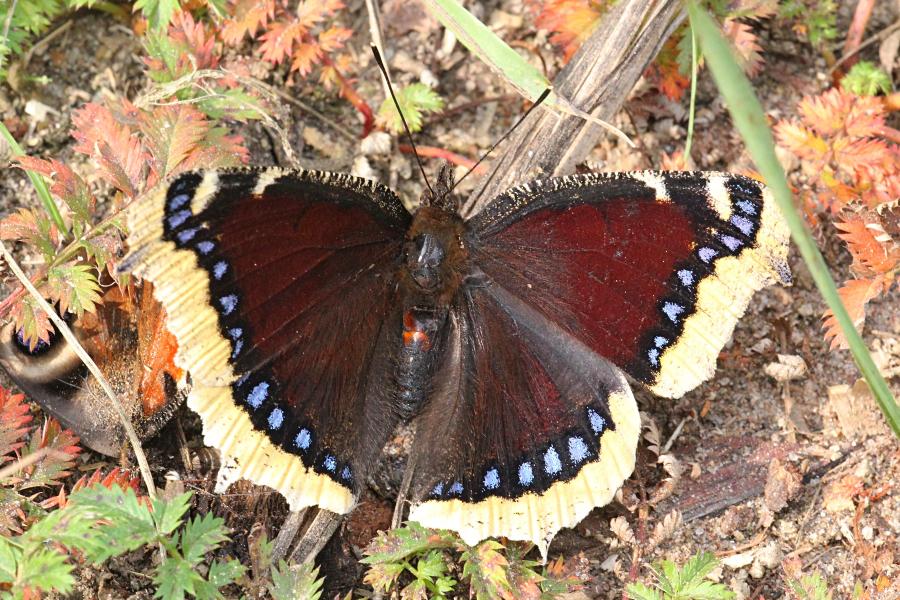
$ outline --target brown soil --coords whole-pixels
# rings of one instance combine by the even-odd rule
[[[647,582],[646,568],[630,571],[634,557],[643,565],[665,558],[681,562],[700,551],[714,551],[725,563],[714,575],[743,598],[787,598],[784,564],[797,560],[803,573],[820,572],[837,598],[849,598],[857,583],[867,591],[894,582],[879,598],[900,599],[900,492],[900,448],[871,400],[839,386],[853,386],[859,376],[846,351],[829,351],[821,331],[822,302],[802,261],[793,259],[794,286],[759,292],[720,358],[716,377],[676,402],[659,399],[636,387],[636,395],[647,420],[649,441],[640,450],[638,471],[626,484],[619,502],[595,511],[575,529],[562,532],[551,546],[551,557],[584,554],[592,570],[584,592],[588,597],[619,598],[632,573]],[[33,56],[26,71],[51,78],[49,85],[0,86],[0,116],[31,154],[64,160],[82,172],[89,172],[68,137],[73,109],[108,92],[134,97],[147,84],[139,63],[140,45],[129,29],[105,16],[88,13],[71,17],[72,25]],[[443,30],[414,14],[392,20],[417,26],[414,31],[387,30],[397,81],[411,83],[427,68],[452,109],[452,117],[431,117],[416,142],[474,156],[502,133],[523,106],[508,85],[458,46],[450,56],[437,56]],[[179,472],[185,486],[197,492],[197,510],[215,510],[238,533],[228,551],[246,558],[246,532],[263,525],[273,538],[287,510],[282,498],[248,486],[215,497],[207,468],[188,476],[178,456],[175,432],[170,425],[147,448],[159,482],[167,471]],[[683,107],[659,103],[639,92],[616,123],[640,143],[638,153],[611,139],[598,145],[589,162],[610,171],[658,166],[662,153],[683,148],[687,120]],[[802,95],[822,90],[828,74],[823,61],[787,29],[763,30],[762,44],[768,67],[754,82],[771,119],[788,117]],[[391,503],[373,493],[339,530],[320,556],[330,596],[362,584],[358,553],[375,531],[390,524]],[[707,76],[700,84],[694,157],[698,168],[740,171],[751,165]],[[327,162],[330,168],[348,170],[357,148],[327,125],[294,109],[290,138],[305,165]],[[79,597],[148,598],[153,594],[140,571],[153,557],[149,550],[83,573]],[[890,376],[895,396],[900,392],[900,315],[897,293],[871,305],[864,338]],[[374,172],[406,198],[418,198],[422,185],[408,155],[369,157]],[[309,83],[287,90],[354,131],[360,129],[353,108]],[[0,172],[0,210],[4,214],[37,203],[26,177],[17,169]],[[504,0],[482,10],[482,19],[500,24],[499,33],[507,39],[534,39],[514,14],[522,10],[520,0]],[[274,163],[281,150],[259,125],[240,128],[258,164]],[[849,259],[828,225],[816,234],[836,280],[846,279]],[[800,356],[808,369],[793,380],[780,382],[765,373],[767,365],[779,363],[778,355]],[[354,2],[348,22],[359,32],[354,41],[361,64],[369,63],[364,4]],[[374,68],[361,69],[357,91],[375,105],[383,92]],[[620,541],[609,526],[612,518],[623,516],[642,542],[636,545]],[[684,518],[653,546],[646,540],[673,510]],[[200,447],[197,420],[185,409],[179,415],[193,451]],[[535,47],[553,74],[560,61],[541,35]],[[42,122],[25,114],[27,101],[35,99],[54,109]],[[391,492],[403,460],[393,460],[377,488]],[[654,441],[681,473],[673,478],[650,447]],[[884,8],[869,27],[872,32],[897,18]],[[95,467],[100,458],[86,451],[81,460],[85,469]],[[343,150],[326,157],[316,149],[333,143]],[[385,2],[385,11],[400,10],[399,3]],[[838,30],[847,29],[844,14]]]

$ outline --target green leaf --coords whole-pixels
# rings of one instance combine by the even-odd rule
[[[54,550],[47,548],[34,548],[29,552],[23,555],[18,567],[18,571],[14,588],[22,589],[26,587],[44,591],[54,591],[65,594],[71,591],[74,586],[75,581],[72,575],[73,566],[68,563],[68,557]]]
[[[430,580],[443,576],[446,572],[446,564],[443,558],[443,553],[439,551],[431,551],[423,557],[418,560],[416,564],[416,573],[421,578],[426,578]]]
[[[411,521],[405,527],[381,533],[372,540],[365,551],[366,556],[360,561],[366,564],[372,564],[399,562],[413,555],[418,554],[430,549],[452,548],[459,544],[458,538],[451,532],[444,530],[429,530]]]
[[[167,501],[158,498],[152,501],[153,511],[152,515],[159,533],[166,535],[170,534],[174,531],[181,525],[183,517],[189,508],[191,493],[187,492]]]
[[[213,120],[232,119],[243,121],[263,118],[266,113],[259,98],[243,90],[236,88],[217,90],[214,94],[204,97],[197,102],[197,107]]]
[[[0,537],[0,583],[11,583],[15,581],[17,565],[21,557],[21,550],[17,547],[6,537]]]
[[[701,581],[694,584],[683,587],[682,596],[691,600],[730,600],[735,598],[735,594],[725,585],[709,581]]]
[[[218,588],[234,583],[245,573],[246,569],[239,561],[232,559],[227,561],[213,561],[210,565],[208,573],[208,579],[209,583]]]
[[[177,557],[169,556],[157,569],[152,578],[156,589],[153,597],[165,600],[183,600],[188,592],[193,595],[196,583],[202,581],[201,577],[197,574],[189,563]]]
[[[680,586],[685,586],[700,582],[718,565],[718,561],[713,553],[707,552],[702,552],[689,559],[680,572]]]
[[[626,595],[629,600],[665,600],[661,592],[651,588],[642,583],[631,583],[626,586]]]
[[[89,264],[67,263],[52,268],[48,271],[47,280],[50,296],[59,303],[59,309],[61,313],[71,312],[80,318],[86,312],[95,312],[97,304],[102,302],[100,293],[101,289],[97,280],[96,267]]]
[[[864,96],[874,96],[880,93],[887,94],[891,92],[892,84],[891,77],[871,61],[860,61],[853,66],[840,82],[841,87],[857,95]]]
[[[274,600],[320,600],[324,579],[318,577],[318,569],[313,563],[306,563],[291,565],[282,560],[277,566],[273,566],[271,573],[272,583],[267,587]]]
[[[464,563],[463,570],[463,576],[468,577],[473,591],[478,599],[491,599],[512,592],[507,573],[508,561],[500,551],[504,548],[499,542],[492,540],[487,540],[463,552],[461,559]]]
[[[147,19],[151,29],[163,29],[167,27],[176,10],[180,9],[179,0],[137,0],[134,5],[134,10],[141,10]]]
[[[193,565],[198,565],[203,561],[205,554],[212,551],[228,538],[224,526],[224,520],[216,517],[210,512],[200,517],[194,518],[187,523],[181,533],[181,547],[184,558]]]
[[[436,112],[442,109],[444,105],[443,99],[427,85],[420,83],[415,83],[397,90],[395,94],[402,114],[413,133],[421,130],[424,113]],[[394,133],[400,133],[404,131],[401,119],[391,98],[386,98],[379,109],[378,114],[378,120],[386,125],[388,129]]]
[[[124,489],[118,486],[108,488],[99,485],[74,492],[69,498],[70,506],[80,509],[95,520],[103,520],[105,524],[93,529],[101,537],[103,544],[90,553],[88,557],[91,562],[98,563],[104,561],[110,557],[134,550],[155,541],[157,537],[157,531],[148,507],[138,499],[132,488]]]

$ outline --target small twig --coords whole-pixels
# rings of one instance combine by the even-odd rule
[[[470,169],[475,165],[475,161],[446,149],[429,146],[416,145],[415,150],[421,158],[436,158],[445,160],[453,164],[465,167],[466,169]],[[399,151],[403,153],[410,154],[414,153],[413,147],[408,144],[398,144]],[[485,171],[486,167],[480,166],[477,172],[482,175]]]
[[[12,3],[9,9],[6,20],[4,24],[4,28],[2,38],[5,40],[9,40],[8,36],[11,26],[11,22],[16,10],[18,0],[12,0]],[[0,56],[0,67],[2,69],[4,61],[2,56]]]
[[[365,0],[367,11],[371,43],[376,46],[381,55],[386,57],[381,29],[380,16],[379,10],[377,4],[372,0]],[[383,90],[384,97],[389,99],[390,93],[387,81],[383,78],[380,78]]]
[[[342,521],[343,516],[324,509],[319,509],[309,526],[290,555],[289,564],[295,564],[311,562],[326,544]]]
[[[679,436],[685,424],[688,419],[685,416],[678,424],[675,429],[662,448],[659,454],[667,454],[676,440]]]
[[[133,426],[122,405],[105,377],[96,364],[84,349],[63,319],[59,317],[56,313],[30,281],[8,250],[4,243],[0,240],[0,252],[10,268],[38,305],[48,316],[76,354],[94,376],[110,400],[122,423],[124,429],[134,452],[150,498],[156,498],[156,491],[149,465]]]
[[[70,458],[68,454],[52,448],[46,447],[38,450],[25,457],[18,460],[14,463],[0,469],[0,482],[14,474],[42,460],[49,455],[58,460],[66,460]]]
[[[271,558],[274,565],[286,556],[307,513],[306,509],[296,511],[291,511],[283,523],[273,543],[272,555]]]
[[[900,28],[900,19],[889,26],[868,38],[853,49],[845,54],[830,67],[829,74],[838,68],[844,63],[851,58],[867,47],[877,42],[882,40]]]
[[[51,41],[69,29],[73,23],[72,19],[70,19],[45,36],[28,49],[23,58],[22,62],[23,66],[27,66],[29,63],[34,53],[48,45]]]

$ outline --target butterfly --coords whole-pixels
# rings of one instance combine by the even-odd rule
[[[137,434],[142,439],[150,438],[164,426],[184,401],[183,373],[171,363],[178,345],[165,328],[165,313],[153,299],[151,286],[133,287],[127,292],[114,284],[104,287],[102,302],[95,313],[86,312],[80,317],[67,312],[64,316],[79,342],[106,375],[119,396]],[[115,457],[121,454],[126,435],[119,416],[106,402],[106,396],[97,381],[88,375],[87,369],[68,342],[54,329],[49,338],[32,347],[23,339],[22,332],[11,322],[0,328],[0,365],[15,383],[48,414],[54,417],[78,436],[80,443],[99,453]]]
[[[507,190],[467,220],[459,215],[447,165],[413,214],[388,187],[345,174],[269,168],[186,172],[127,210],[130,252],[119,267],[152,282],[179,346],[176,364],[190,373],[193,386],[186,403],[202,417],[204,441],[222,451],[219,490],[242,477],[281,492],[294,510],[313,505],[342,514],[352,510],[387,440],[402,421],[413,421],[416,430],[410,457],[410,521],[456,531],[469,544],[493,536],[532,541],[544,551],[560,528],[574,526],[595,507],[608,503],[634,468],[641,419],[626,374],[659,395],[676,399],[714,374],[716,358],[756,290],[775,282],[789,282],[786,227],[764,185],[743,176],[709,172],[597,173],[538,180]]]

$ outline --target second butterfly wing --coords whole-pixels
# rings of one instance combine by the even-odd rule
[[[187,404],[202,417],[205,442],[223,451],[220,488],[242,477],[281,490],[294,510],[314,504],[342,514],[352,508],[367,469],[397,422],[391,409],[391,370],[395,345],[390,329],[402,327],[392,310],[396,304],[395,275],[409,216],[395,195],[385,187],[346,175],[273,169],[199,172],[182,175],[151,199],[129,209],[130,253],[121,267],[153,281],[179,345],[178,364],[189,371],[194,385]]]
[[[756,290],[776,282],[790,283],[790,273],[786,262],[788,231],[769,193],[761,184],[746,177],[714,172],[637,172],[633,173],[590,174],[539,181],[503,193],[471,221],[473,260],[489,277],[599,354],[604,356],[659,395],[677,398],[713,375],[716,359]]]
[[[532,182],[501,195],[467,223],[471,275],[451,311],[451,343],[438,371],[432,395],[418,424],[411,518],[429,526],[454,528],[470,543],[491,535],[534,541],[544,549],[559,528],[576,524],[593,507],[607,503],[633,468],[639,429],[637,407],[620,368],[663,396],[678,397],[712,375],[718,354],[755,291],[777,280],[788,281],[786,229],[765,188],[748,178],[716,173],[644,173],[587,175]]]

